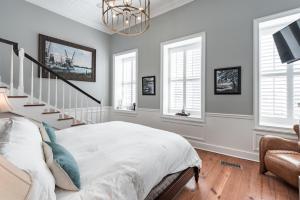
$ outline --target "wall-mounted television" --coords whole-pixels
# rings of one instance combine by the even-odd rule
[[[279,31],[274,34],[273,35],[274,40],[279,53],[280,58],[282,62],[283,63],[287,63],[289,64],[294,62],[298,60],[300,60],[300,19],[299,19],[288,26]]]

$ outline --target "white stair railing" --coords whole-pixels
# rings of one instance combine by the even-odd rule
[[[35,105],[35,103],[43,104],[43,93],[47,95],[47,101],[45,109],[43,114],[52,114],[52,111],[57,112],[61,112],[58,119],[68,119],[72,116],[74,125],[77,125],[83,123],[89,124],[90,123],[101,123],[103,119],[102,118],[102,105],[94,104],[98,101],[84,92],[78,89],[73,89],[75,86],[70,83],[70,86],[63,81],[59,82],[61,80],[55,75],[55,83],[53,80],[54,85],[51,86],[51,79],[54,75],[47,71],[47,82],[43,83],[43,69],[35,60],[31,58],[26,54],[26,58],[31,59],[30,88],[27,90],[31,93],[27,96],[30,96],[25,104],[29,106],[43,106],[41,105]],[[24,89],[24,66],[25,52],[23,48],[20,48],[19,52],[19,83],[17,89],[17,95],[21,96],[25,96]],[[10,95],[13,96],[14,94],[14,52],[15,48],[12,47],[10,53]],[[39,84],[35,87],[35,78],[34,76],[35,64],[39,70],[39,78],[37,82]],[[51,87],[55,87],[55,92],[53,101],[55,101],[51,107]],[[38,90],[38,99],[35,99],[34,95],[36,90]],[[61,92],[60,89],[60,85],[62,85]],[[60,98],[59,94],[63,94]],[[1,81],[1,74],[0,76],[0,83]],[[45,84],[44,89],[43,87],[44,83]],[[63,102],[59,102],[60,99]],[[95,102],[91,100],[92,98]],[[66,107],[68,108],[66,112]],[[71,88],[65,87],[67,86]]]

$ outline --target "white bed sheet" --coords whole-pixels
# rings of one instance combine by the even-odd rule
[[[62,130],[57,132],[57,142],[61,144],[72,153],[79,165],[82,186],[80,192],[69,192],[56,189],[57,200],[140,200],[144,199],[155,185],[157,185],[166,175],[178,172],[194,166],[201,167],[201,161],[198,155],[191,145],[182,137],[176,134],[140,125],[123,122],[108,122],[106,123],[82,126]]]

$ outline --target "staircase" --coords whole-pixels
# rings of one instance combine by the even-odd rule
[[[2,81],[2,73],[0,70],[0,89],[7,89],[9,101],[13,108],[12,112],[29,118],[38,121],[44,121],[58,129],[62,129],[73,126],[78,126],[86,124],[98,123],[102,123],[102,105],[100,100],[98,100],[61,76],[49,68],[26,53],[22,47],[19,50],[18,43],[0,38],[0,42],[11,46],[10,51],[10,74],[9,81]],[[26,77],[26,81],[30,81],[29,87],[25,89],[24,82],[24,70],[30,71],[31,77]],[[15,66],[14,59],[16,55],[19,61],[17,66]],[[18,77],[14,77],[14,72],[18,70]],[[39,76],[35,77],[34,75],[37,70]],[[30,66],[25,66],[24,63],[27,64],[29,60]],[[43,74],[47,74],[47,78],[43,78]],[[16,84],[16,79],[19,84]]]

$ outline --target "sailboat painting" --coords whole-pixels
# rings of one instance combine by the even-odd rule
[[[96,78],[95,74],[96,56],[96,50],[91,48],[76,44],[66,41],[39,34],[39,60],[44,64],[50,69],[60,75],[64,78],[68,80],[82,81],[95,82]],[[49,73],[45,70],[42,70],[42,78],[47,78]],[[50,78],[55,78],[54,76]]]

